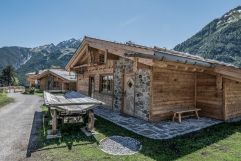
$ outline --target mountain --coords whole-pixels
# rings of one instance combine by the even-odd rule
[[[241,6],[239,6],[226,13],[221,17],[212,21],[208,24],[200,31],[193,36],[182,43],[174,47],[174,50],[185,52],[197,55],[205,57],[203,58],[213,59],[221,61],[235,65],[241,67]]]
[[[13,65],[14,68],[18,68],[22,65],[26,63],[29,59],[31,59],[32,54],[29,49],[30,48],[16,47],[2,47],[4,48],[0,48],[0,68],[2,68],[7,65],[9,64]]]
[[[72,39],[61,42],[56,45],[53,44],[53,43],[37,47],[32,48],[16,47],[4,47],[0,48],[0,69],[4,68],[4,66],[9,65],[11,65],[16,69],[17,75],[21,84],[24,85],[26,82],[25,77],[26,73],[31,72],[33,72],[47,68],[50,68],[54,66],[57,67],[64,67],[69,60],[72,56],[79,45],[81,40],[77,40],[72,38]]]

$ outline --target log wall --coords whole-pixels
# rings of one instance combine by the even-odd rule
[[[241,83],[231,80],[226,79],[224,80],[225,90],[225,108],[226,114],[225,112],[226,119],[229,119],[239,117],[241,116]]]
[[[197,91],[196,95],[197,95],[196,101],[197,108],[201,108],[200,115],[213,118],[219,119],[223,119],[223,93],[222,89],[218,89],[218,87],[217,76],[204,73],[197,73]]]
[[[89,81],[89,77],[88,75],[78,74],[77,77],[77,91],[80,92],[85,95],[88,95]]]
[[[94,77],[94,80],[95,84],[94,89],[93,98],[97,99],[106,103],[107,107],[111,108],[113,104],[113,95],[100,92],[100,76],[103,75],[113,75],[113,60],[107,60],[106,64],[102,65],[93,65],[89,67],[87,67],[86,72],[85,70],[84,74],[77,74],[77,91],[83,94],[88,95],[89,95],[89,81],[90,77]],[[78,69],[76,72],[78,73]]]
[[[151,116],[150,120],[155,121],[171,118],[172,114],[171,112],[172,110],[193,108],[195,104],[194,98],[195,94],[195,73],[180,71],[169,70],[160,68],[154,68],[153,70],[152,85],[152,99]]]

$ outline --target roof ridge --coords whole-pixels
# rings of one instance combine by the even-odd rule
[[[144,49],[148,49],[152,50],[155,48],[151,47],[148,47],[148,46],[135,43],[131,42],[133,43],[129,43],[132,41],[123,42],[125,43],[121,42],[113,41],[101,39],[87,36],[84,36],[84,40],[85,38],[88,39],[92,39],[100,41],[102,41],[110,43],[118,44],[119,45],[130,46]]]

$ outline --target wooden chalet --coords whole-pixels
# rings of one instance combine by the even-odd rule
[[[72,90],[76,90],[76,74],[73,72],[69,72],[63,69],[49,69],[43,71],[39,74],[38,74],[37,78],[39,82],[39,85],[41,90],[54,91],[63,91]]]
[[[77,91],[95,98],[104,102],[115,111],[119,111],[125,114],[151,121],[157,121],[171,118],[176,110],[200,109],[199,115],[224,120],[236,118],[241,116],[241,70],[232,65],[212,60],[208,60],[201,57],[162,48],[154,47],[147,47],[130,43],[125,44],[113,42],[87,37],[85,37],[66,67],[66,70],[77,72]]]
[[[38,85],[38,80],[37,79],[38,73],[34,72],[30,72],[32,73],[27,73],[26,76],[27,85],[30,87],[34,87]]]

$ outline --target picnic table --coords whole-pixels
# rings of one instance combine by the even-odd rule
[[[190,109],[185,109],[187,110],[183,109],[179,110],[174,110],[172,111],[173,115],[173,119],[172,119],[174,123],[176,117],[177,118],[178,118],[179,123],[181,123],[182,118],[183,118],[182,114],[189,113],[194,113],[194,114],[197,118],[198,120],[199,118],[198,111],[202,110],[197,108],[194,108]],[[187,115],[184,117],[188,117],[192,115]]]
[[[92,130],[91,128],[93,128],[94,124],[94,116],[93,111],[92,109],[98,105],[101,105],[105,103],[90,97],[86,96],[74,91],[68,92],[63,95],[54,95],[46,91],[44,91],[44,101],[46,106],[48,106],[49,112],[51,114],[52,118],[52,135],[56,135],[57,131],[57,118],[61,118],[64,120],[67,116],[67,118],[74,117],[82,118],[82,120],[87,117],[88,119],[87,127],[90,129],[87,130]]]

